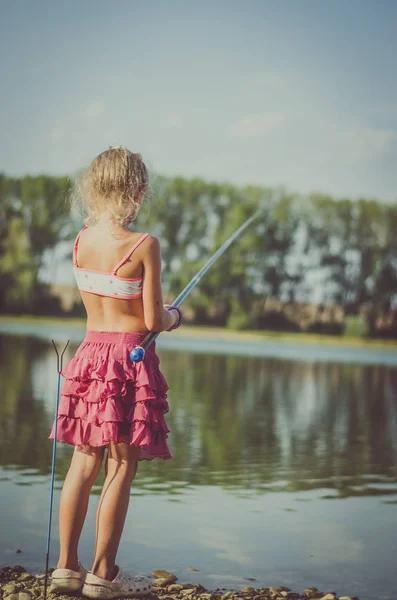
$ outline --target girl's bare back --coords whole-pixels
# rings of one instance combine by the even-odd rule
[[[161,256],[158,240],[152,236],[148,236],[119,269],[117,273],[118,277],[127,279],[142,278],[142,297],[134,299],[127,299],[107,297],[88,292],[80,291],[87,314],[87,329],[97,331],[134,332],[163,331],[169,323],[164,323],[164,314],[161,284]],[[80,237],[76,256],[79,268],[110,274],[117,264],[142,237],[142,233],[131,233],[124,229],[110,228],[106,222],[100,223],[86,229]]]

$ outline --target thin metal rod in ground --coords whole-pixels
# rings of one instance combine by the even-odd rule
[[[57,371],[58,373],[57,390],[55,408],[54,437],[53,441],[52,462],[50,492],[47,539],[46,552],[45,577],[44,584],[44,600],[46,600],[47,594],[48,571],[49,563],[50,544],[51,532],[52,517],[53,497],[55,473],[56,451],[57,427],[59,404],[61,374],[63,363],[63,358],[70,341],[69,339],[60,354],[53,339],[52,343],[54,347],[57,358]]]

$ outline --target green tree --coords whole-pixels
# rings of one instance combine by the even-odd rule
[[[58,242],[71,237],[74,227],[74,222],[70,217],[70,210],[66,198],[69,182],[67,177],[57,178],[44,176],[16,178],[8,178],[0,173],[0,306],[0,310],[16,312],[34,310],[40,296],[42,300],[45,287],[39,280],[39,271],[42,266],[45,251],[54,247]]]

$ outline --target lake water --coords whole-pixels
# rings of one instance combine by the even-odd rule
[[[323,590],[359,596],[360,600],[395,600],[397,596],[396,554],[397,518],[397,353],[269,342],[242,342],[195,340],[175,334],[160,336],[158,345],[162,368],[170,387],[167,423],[170,429],[169,444],[174,457],[168,461],[141,462],[131,492],[131,503],[119,553],[121,566],[144,573],[160,567],[174,572],[181,581],[198,582],[207,587],[233,588],[287,585],[297,592],[313,585]],[[52,445],[47,439],[53,418],[57,382],[56,359],[49,339],[53,336],[58,342],[73,339],[65,357],[69,359],[85,334],[80,328],[4,325],[0,340],[0,564],[20,564],[40,573],[44,570],[50,471]],[[60,491],[71,453],[70,447],[58,444],[51,563],[56,561],[58,545],[58,507]],[[92,557],[95,514],[101,482],[99,478],[92,497],[80,551],[82,561],[89,567]]]

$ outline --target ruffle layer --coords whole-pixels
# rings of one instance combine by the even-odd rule
[[[106,353],[97,351],[93,356],[87,357],[87,346],[83,344],[75,356],[64,368],[62,374],[65,378],[60,399],[57,426],[57,441],[75,445],[90,445],[94,447],[105,446],[112,442],[116,443],[123,442],[140,447],[139,460],[150,460],[156,457],[167,459],[172,457],[166,441],[169,431],[164,416],[169,410],[167,399],[168,386],[160,370],[158,355],[154,352],[147,352],[145,360],[139,363],[134,363],[127,357],[110,358],[108,347]],[[54,438],[54,426],[50,438]]]

